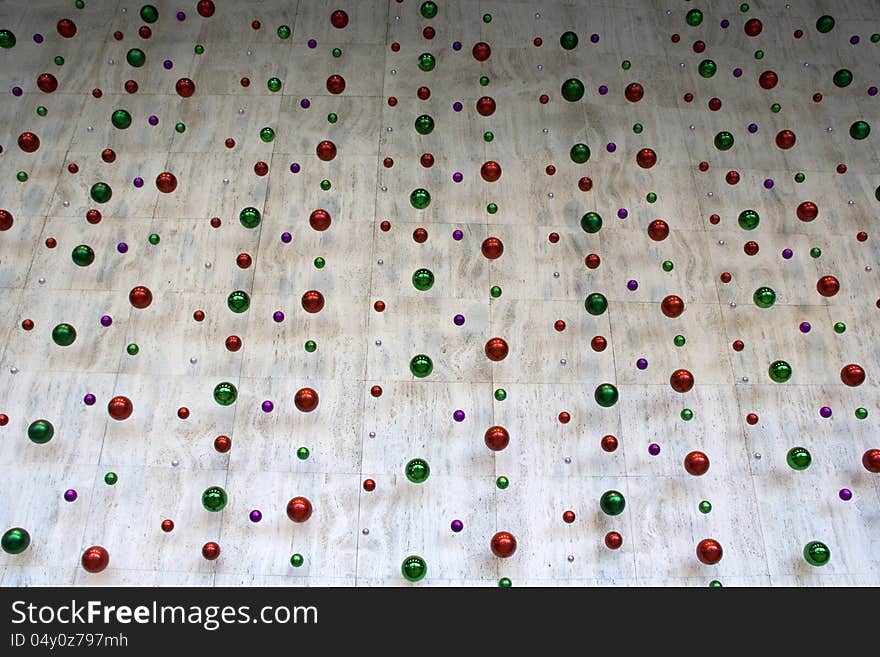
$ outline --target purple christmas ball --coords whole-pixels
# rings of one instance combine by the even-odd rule
[[[594,34],[591,35],[590,39],[592,43],[597,43],[600,39],[599,35],[594,33]]]
[[[283,312],[279,310],[278,310],[273,313],[273,320],[277,323],[281,323],[284,319],[285,316]]]
[[[734,77],[738,78],[742,76],[743,72],[741,68],[737,67],[732,72]]]
[[[463,315],[457,313],[454,317],[454,322],[456,326],[461,326],[465,323],[465,319]]]
[[[606,150],[610,153],[614,153],[616,150],[616,144],[613,142],[609,142],[606,146]]]
[[[775,184],[773,180],[769,178],[764,180],[763,185],[768,190],[773,188],[774,184]]]
[[[463,178],[463,174],[460,172],[455,172],[452,177],[452,178],[455,183],[458,183],[462,182]]]
[[[723,29],[727,29],[729,27],[730,23],[728,19],[723,19],[720,24],[720,25]]]
[[[838,493],[839,497],[842,501],[850,501],[853,495],[850,489],[846,488],[842,488]]]
[[[274,407],[273,401],[266,400],[261,403],[261,408],[264,413],[269,413],[273,411]]]
[[[300,102],[300,106],[304,109],[308,109],[310,106],[310,100],[306,98],[303,98]]]
[[[22,96],[23,92],[22,88],[18,86],[14,86],[11,90],[14,96],[18,97]]]
[[[803,321],[805,322],[801,322],[799,326],[799,330],[803,333],[809,333],[811,329],[811,325],[809,322]]]
[[[620,208],[617,213],[617,216],[621,219],[625,219],[628,215],[628,211],[624,208]]]
[[[870,86],[867,91],[868,95],[873,96],[877,95],[878,91],[878,87],[876,86]]]
[[[860,41],[860,37],[856,35],[855,35],[850,38],[850,44],[855,45],[857,45]]]
[[[636,365],[639,370],[643,370],[647,369],[648,365],[648,361],[644,358],[639,358],[636,363]]]
[[[308,40],[307,44],[310,49],[313,49],[317,47],[317,41],[313,38]]]
[[[832,413],[832,409],[831,408],[827,406],[823,406],[820,410],[819,412],[821,417],[826,419],[831,417]]]
[[[256,523],[260,522],[262,518],[262,514],[260,510],[254,508],[249,514],[249,518],[251,522]]]
[[[788,248],[785,248],[782,252],[782,257],[785,259],[789,259],[793,257],[793,253],[792,249]]]
[[[128,252],[128,246],[125,242],[121,242],[117,245],[117,249],[120,254],[124,254]]]
[[[463,232],[459,229],[457,229],[453,231],[453,239],[457,241],[459,241],[464,238],[463,237]]]
[[[186,19],[186,15],[184,11],[179,11],[176,16],[178,21],[183,21]]]
[[[165,70],[169,70],[173,68],[173,62],[170,60],[165,59],[163,63],[163,68],[164,66]]]
[[[64,494],[64,499],[68,502],[74,502],[78,498],[78,494],[76,490],[72,489],[67,489]]]
[[[638,283],[635,279],[630,279],[627,283],[627,289],[631,291],[636,291],[638,288]]]
[[[151,126],[155,126],[158,124],[159,120],[157,116],[153,115],[151,115],[148,119],[148,121]]]
[[[599,95],[604,95],[608,93],[608,87],[604,84],[599,86],[598,91]]]
[[[463,104],[459,101],[455,101],[457,102],[454,102],[452,107],[455,112],[460,112],[463,108]]]
[[[465,418],[465,414],[463,410],[459,409],[458,409],[453,412],[453,417],[456,422],[462,422]]]
[[[657,443],[653,443],[648,446],[648,451],[651,456],[655,456],[659,455],[660,451],[660,447]]]
[[[758,128],[757,124],[753,123],[750,123],[747,128],[749,133],[753,134],[757,132]]]
[[[286,244],[290,243],[292,240],[292,234],[286,231],[281,235],[281,241]]]
[[[138,177],[134,178],[133,183],[136,188],[140,188],[144,186],[144,181],[141,177]]]
[[[101,325],[105,327],[109,327],[112,323],[112,319],[109,315],[105,315],[101,317],[100,321]]]
[[[40,44],[43,42],[44,38],[41,34],[37,33],[33,35],[33,39],[35,43]]]
[[[459,41],[455,41],[452,45],[453,50],[456,51],[460,51],[462,47],[462,45]]]
[[[463,524],[461,520],[456,519],[451,522],[451,527],[452,531],[456,533],[461,532],[463,528]]]
[[[83,400],[86,405],[91,406],[95,404],[96,402],[96,398],[94,394],[90,393],[89,393],[85,395]]]

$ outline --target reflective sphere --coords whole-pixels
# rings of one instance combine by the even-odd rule
[[[490,546],[492,553],[496,556],[502,558],[507,558],[512,556],[515,552],[517,548],[517,542],[513,534],[506,531],[499,531],[491,538]]]
[[[317,392],[311,388],[302,388],[296,392],[294,398],[294,404],[298,410],[305,413],[314,411],[317,407],[319,403],[319,397]]]
[[[700,562],[706,565],[713,565],[718,563],[721,559],[723,555],[723,550],[721,545],[716,539],[708,538],[700,541],[696,548],[696,555]]]
[[[88,572],[94,574],[99,573],[106,569],[109,564],[110,558],[109,553],[103,546],[93,546],[86,549],[83,554],[81,560],[82,567]]]
[[[289,500],[286,508],[286,512],[289,519],[296,523],[301,523],[307,521],[311,516],[313,512],[313,508],[311,503],[306,497],[298,496]]]

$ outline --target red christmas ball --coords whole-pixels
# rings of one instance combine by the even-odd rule
[[[705,42],[701,40],[696,40],[693,45],[693,49],[695,53],[701,53],[705,50],[706,46]]]
[[[215,439],[213,444],[216,451],[220,453],[225,453],[229,452],[232,446],[232,441],[230,437],[225,435],[218,435]]]
[[[481,253],[488,259],[493,260],[499,258],[503,253],[504,249],[503,244],[499,238],[495,237],[488,237],[481,243]]]
[[[761,73],[759,77],[759,84],[763,89],[768,90],[772,89],[777,86],[778,82],[778,76],[773,70],[768,70]]]
[[[482,178],[487,182],[496,182],[501,176],[502,172],[500,164],[494,161],[487,161],[482,166],[480,172]]]
[[[611,531],[606,534],[604,538],[605,545],[610,549],[614,550],[619,549],[622,545],[622,538],[621,534],[615,531]]]
[[[493,115],[496,109],[496,103],[494,99],[488,96],[483,96],[477,101],[476,106],[477,112],[482,116],[487,117]]]
[[[504,427],[498,426],[492,426],[484,433],[484,441],[487,447],[493,451],[500,451],[506,448],[511,440],[508,432]]]
[[[313,510],[311,502],[306,497],[298,496],[293,498],[288,502],[286,510],[288,516],[290,520],[296,523],[301,523],[306,521],[311,517]]]
[[[880,449],[869,449],[862,455],[862,464],[870,473],[880,473]]]
[[[756,18],[752,18],[747,21],[744,26],[744,31],[748,37],[754,37],[758,36],[761,32],[763,28],[762,22]]]
[[[669,318],[677,318],[682,314],[685,308],[683,300],[678,295],[668,295],[661,301],[661,310],[664,315]]]
[[[710,224],[715,225],[719,224],[720,222],[720,216],[717,214],[712,213],[714,214],[710,215],[709,220]]]
[[[321,292],[315,290],[311,290],[304,293],[301,300],[301,304],[304,310],[309,313],[318,313],[324,306],[324,298]]]
[[[244,269],[248,269],[252,264],[252,257],[247,253],[240,253],[236,258],[236,263],[239,268]]]
[[[139,309],[145,309],[151,304],[153,299],[151,291],[146,286],[136,286],[129,292],[129,300],[132,306]]]
[[[124,88],[127,93],[132,94],[136,93],[138,91],[139,87],[137,82],[133,80],[127,80],[124,84]]]
[[[420,164],[425,168],[430,168],[434,165],[435,161],[434,156],[430,153],[423,153],[420,158]]]
[[[236,335],[231,335],[226,338],[225,342],[225,346],[228,351],[234,353],[240,350],[242,346],[242,341],[240,337]]]
[[[757,242],[750,240],[743,245],[743,250],[746,255],[753,256],[757,255],[759,251],[759,246]]]
[[[730,185],[736,185],[740,180],[740,175],[736,170],[731,170],[726,174],[725,178],[726,182]]]
[[[4,414],[5,413],[0,413],[0,426],[6,426],[8,423],[8,419],[9,421],[8,415]]]
[[[708,565],[713,565],[717,563],[721,560],[723,553],[721,544],[716,539],[708,538],[699,542],[696,549],[697,556],[701,563]]]
[[[749,413],[746,417],[746,422],[750,425],[755,425],[759,421],[759,417],[757,414],[753,413]]]
[[[594,351],[599,352],[603,352],[607,347],[607,340],[602,336],[595,336],[591,341],[591,347]]]
[[[617,449],[619,444],[618,439],[614,436],[609,434],[603,437],[600,444],[603,451],[611,453]]]
[[[100,223],[102,218],[102,214],[98,210],[94,209],[90,209],[86,214],[87,222],[94,225]]]
[[[714,97],[709,100],[707,104],[708,108],[712,111],[716,111],[720,110],[722,106],[722,102],[718,97]]]
[[[539,103],[543,105],[546,105],[549,101],[549,96],[546,94],[541,94],[539,97]]]
[[[426,86],[422,86],[417,89],[417,97],[421,100],[425,100],[429,99],[431,94],[430,89]]]
[[[33,329],[34,328],[34,324],[33,320],[29,319],[24,319],[26,320],[23,320],[21,325],[24,330],[29,331]]]
[[[311,227],[317,231],[323,231],[328,229],[331,224],[331,216],[325,209],[316,209],[310,214],[309,221]]]
[[[548,175],[555,175],[556,171],[556,167],[553,164],[549,165],[545,168],[545,173]]]
[[[503,360],[508,355],[509,349],[506,341],[501,338],[495,337],[488,341],[485,346],[485,355],[491,360],[497,362]]]
[[[72,20],[66,18],[58,21],[56,27],[59,35],[65,38],[71,38],[77,33],[77,28],[75,24]]]
[[[572,510],[567,510],[563,512],[562,518],[565,523],[570,524],[574,522],[576,518],[575,514]]]
[[[178,418],[184,420],[188,418],[190,414],[189,408],[185,407],[180,407],[177,412],[177,414]]]
[[[428,233],[426,229],[422,227],[418,227],[413,232],[413,240],[417,243],[424,243],[428,238]]]
[[[585,258],[585,266],[590,269],[594,269],[598,268],[601,262],[600,256],[590,253]]]
[[[162,531],[166,533],[170,533],[174,528],[174,524],[173,520],[169,519],[164,519],[161,524]]]
[[[551,232],[548,237],[548,241],[551,243],[555,244],[559,242],[560,237],[558,233],[556,232]]]
[[[836,170],[838,174],[845,174],[847,170],[847,168],[846,164],[842,163],[837,165]]]
[[[185,77],[178,80],[175,87],[179,96],[186,98],[190,97],[196,92],[195,83],[190,79]]]
[[[700,476],[704,474],[708,471],[710,463],[706,454],[699,451],[692,451],[686,455],[684,462],[685,471],[694,476]]]
[[[848,364],[841,369],[840,376],[841,380],[846,386],[855,387],[860,385],[865,381],[866,375],[864,370],[859,364]]]
[[[18,138],[18,144],[21,150],[27,153],[33,153],[40,147],[40,140],[37,135],[31,132],[23,132]]]
[[[629,101],[635,103],[642,99],[644,94],[644,90],[642,85],[636,82],[631,82],[625,89],[625,98]]]
[[[159,191],[166,194],[175,191],[178,183],[175,175],[166,171],[159,174],[156,179],[156,185]]]
[[[317,145],[316,150],[317,157],[321,160],[327,162],[333,160],[337,154],[337,147],[331,140],[323,140]]]
[[[798,219],[804,222],[810,222],[816,219],[819,211],[817,205],[811,201],[804,201],[798,205],[796,212]]]
[[[581,177],[578,182],[578,188],[584,192],[592,190],[592,180],[588,177]]]
[[[70,163],[68,166],[68,172],[72,174],[74,174],[78,173],[79,169],[78,165],[75,163]]]
[[[676,392],[685,393],[691,390],[694,384],[694,377],[692,373],[685,369],[678,369],[673,372],[670,377],[670,385]]]
[[[341,29],[345,28],[349,22],[349,18],[347,13],[343,10],[338,9],[332,12],[330,19],[331,24],[334,28]]]
[[[516,550],[517,544],[515,537],[510,532],[504,531],[500,531],[493,536],[490,544],[492,553],[497,557],[506,558],[512,556]]]
[[[371,387],[370,392],[373,397],[376,398],[380,397],[382,395],[383,391],[382,387],[378,385],[375,385]]]
[[[701,161],[698,165],[698,169],[702,172],[704,172],[708,171],[709,167],[709,163],[705,161]]]
[[[424,38],[430,40],[434,38],[436,34],[436,32],[434,28],[430,26],[426,26],[422,32]]]
[[[647,231],[650,238],[655,241],[661,241],[667,238],[669,234],[669,228],[668,223],[661,219],[658,219],[651,222],[648,227]]]
[[[108,552],[103,546],[91,546],[84,551],[81,560],[82,567],[88,572],[94,574],[99,573],[106,569],[109,564],[110,557]]]
[[[786,129],[777,133],[775,140],[777,146],[781,149],[786,150],[791,148],[795,145],[796,137],[792,131]]]
[[[234,148],[235,144],[235,140],[232,138],[227,138],[224,143],[227,148],[230,149]]]
[[[133,405],[130,399],[124,396],[115,396],[108,402],[108,412],[111,418],[118,421],[124,420],[131,416],[133,409]]]
[[[652,167],[656,164],[657,158],[656,154],[651,148],[643,148],[637,153],[636,162],[641,168],[648,169]]]
[[[371,492],[375,489],[376,485],[375,481],[372,479],[365,479],[363,482],[363,489],[367,492]]]
[[[269,167],[267,163],[263,161],[258,161],[254,166],[254,171],[256,175],[261,177],[267,175],[268,171],[269,171]]]
[[[50,73],[43,73],[38,76],[37,81],[37,85],[40,90],[45,93],[53,93],[58,87],[58,82],[54,75]]]
[[[241,86],[245,88],[249,87],[251,83],[250,79],[247,77],[242,77],[240,81]]]
[[[561,320],[556,320],[554,323],[554,328],[556,331],[561,332],[565,330],[566,326],[566,325],[565,321],[560,319]]]
[[[207,18],[213,16],[215,9],[215,3],[211,0],[200,0],[197,4],[197,11],[201,17]]]
[[[294,401],[296,408],[300,411],[305,413],[314,411],[317,407],[319,403],[318,393],[313,388],[303,388],[298,390],[294,397]]]
[[[571,419],[571,415],[567,411],[563,411],[558,414],[558,421],[563,424],[569,423]]]
[[[385,302],[381,300],[377,300],[374,304],[374,310],[377,312],[384,312],[386,306]]]
[[[329,93],[334,94],[339,94],[344,91],[346,84],[344,78],[340,75],[334,74],[329,76],[326,82],[326,87]]]
[[[220,555],[221,550],[219,544],[215,542],[211,541],[206,543],[202,546],[202,556],[207,560],[212,561],[217,559]]]
[[[14,223],[14,219],[13,215],[9,211],[0,209],[0,231],[5,231],[10,229]]]
[[[479,42],[474,45],[472,50],[472,54],[475,59],[480,62],[485,61],[490,57],[491,53],[491,48],[487,43],[483,42]]]
[[[57,242],[55,238],[53,237],[48,237],[45,242],[46,247],[51,249],[56,247],[57,246]]]
[[[840,282],[833,276],[827,275],[820,278],[817,283],[817,290],[819,294],[825,297],[831,297],[837,294],[840,288]]]
[[[101,156],[102,160],[106,163],[113,163],[116,159],[116,154],[114,150],[110,148],[107,148],[102,151]]]
[[[380,228],[383,232],[387,232],[390,231],[391,227],[391,223],[387,220],[383,220],[380,224]]]
[[[200,310],[196,310],[193,314],[193,319],[198,322],[200,322],[204,320],[205,319],[205,315],[204,311]]]
[[[693,93],[688,92],[683,95],[683,100],[688,103],[692,102],[694,98],[694,97]]]
[[[142,25],[138,30],[139,36],[143,39],[149,39],[152,35],[152,31],[150,27],[146,25]]]
[[[741,352],[744,348],[744,342],[741,340],[736,340],[732,343],[732,347],[734,351]]]

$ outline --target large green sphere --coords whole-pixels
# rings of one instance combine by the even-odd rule
[[[72,259],[75,264],[81,267],[85,267],[91,264],[95,258],[95,254],[92,248],[87,245],[82,244],[75,247],[72,252]]]
[[[404,559],[401,566],[401,571],[404,578],[410,582],[415,582],[419,581],[425,577],[427,570],[427,566],[425,561],[422,557],[415,555],[411,555]]]
[[[561,35],[560,40],[560,44],[564,50],[571,50],[577,47],[579,40],[578,36],[575,32],[571,31],[566,31]]]
[[[25,529],[18,527],[8,529],[0,540],[0,546],[4,552],[14,555],[20,554],[26,550],[30,543],[30,535]]]
[[[252,229],[257,227],[260,223],[261,219],[261,213],[257,208],[251,207],[245,207],[240,213],[239,220],[244,227]]]
[[[585,308],[589,314],[596,316],[602,315],[607,308],[607,300],[605,296],[600,293],[592,293],[585,299]]]
[[[802,471],[808,468],[811,463],[811,455],[808,450],[802,447],[793,447],[787,452],[786,460],[789,466],[793,469],[798,471]]]
[[[716,148],[722,151],[728,151],[734,144],[734,137],[729,131],[722,131],[717,133],[714,139],[714,143]]]
[[[607,408],[613,406],[618,401],[619,395],[617,388],[612,384],[608,383],[604,383],[597,386],[594,395],[596,403],[601,406]]]
[[[755,211],[750,209],[742,211],[739,215],[738,222],[740,227],[745,230],[753,230],[759,225],[760,219],[759,214]]]
[[[291,28],[287,25],[280,25],[277,29],[277,36],[281,39],[288,39],[291,35]]]
[[[769,375],[772,380],[777,383],[783,383],[788,381],[792,375],[792,368],[788,362],[781,360],[776,360],[769,367]]]
[[[417,117],[414,124],[416,131],[421,135],[428,135],[434,130],[435,124],[434,119],[429,115],[425,114]]]
[[[434,285],[435,278],[432,272],[428,269],[424,268],[420,268],[415,271],[412,276],[412,283],[415,288],[421,291],[427,291]]]
[[[28,428],[27,431],[28,438],[35,444],[44,444],[50,441],[54,435],[54,427],[50,421],[43,419],[39,419],[31,423]]]
[[[585,89],[583,82],[575,78],[571,78],[562,83],[561,92],[564,99],[570,102],[577,102],[583,97]]]
[[[853,139],[860,140],[867,138],[870,133],[870,126],[867,122],[860,120],[855,122],[850,126],[849,133]]]
[[[609,490],[602,495],[600,499],[600,508],[606,515],[615,516],[623,512],[625,505],[625,499],[622,493],[615,490]]]
[[[698,66],[698,71],[701,76],[705,78],[710,78],[714,76],[717,70],[717,64],[713,60],[709,59],[703,59]]]
[[[586,162],[590,159],[591,152],[588,146],[582,143],[579,143],[572,146],[570,150],[570,158],[576,163],[581,164]]]
[[[426,189],[418,188],[413,190],[410,196],[410,201],[412,206],[417,209],[425,209],[430,205],[431,199],[430,193]]]
[[[702,23],[703,19],[703,13],[698,9],[692,9],[686,13],[686,21],[688,25],[694,27],[698,26]]]
[[[582,229],[586,232],[591,234],[596,233],[602,228],[603,222],[602,218],[598,213],[591,211],[582,216],[580,224]]]
[[[429,465],[425,460],[416,458],[409,461],[406,466],[405,473],[408,480],[413,483],[423,483],[429,477],[430,471]]]
[[[277,92],[281,90],[282,86],[282,81],[276,77],[271,77],[267,82],[267,88],[273,92]]]
[[[0,48],[8,49],[14,47],[17,41],[14,33],[7,29],[2,29],[0,32]]]
[[[268,143],[272,142],[275,138],[275,131],[270,127],[263,127],[260,132],[260,138],[264,143]]]
[[[433,363],[429,356],[422,354],[418,354],[411,359],[410,364],[410,370],[413,375],[419,378],[424,378],[431,374],[433,367]]]
[[[90,195],[93,201],[97,203],[105,203],[109,201],[112,196],[112,189],[106,182],[98,182],[93,185],[90,190]]]
[[[65,347],[73,344],[77,336],[75,328],[71,325],[67,323],[60,323],[53,328],[52,335],[53,341],[59,346]]]
[[[231,292],[227,299],[227,304],[230,310],[236,313],[242,313],[248,310],[250,302],[249,296],[246,292],[239,290]]]
[[[833,80],[834,85],[842,89],[852,83],[853,79],[853,75],[851,71],[847,69],[841,69],[834,73]]]
[[[824,566],[830,561],[831,553],[827,545],[819,541],[811,541],[805,545],[803,552],[804,558],[810,565],[818,567]]]
[[[776,298],[776,293],[771,287],[763,286],[756,289],[753,295],[753,301],[758,307],[766,309],[774,305]]]
[[[438,13],[438,5],[434,2],[430,0],[427,0],[421,4],[420,9],[420,13],[423,18],[430,20],[436,17]]]
[[[153,23],[157,21],[159,14],[158,10],[155,6],[150,4],[146,4],[140,8],[140,16],[143,21],[147,23]]]
[[[139,68],[144,66],[146,59],[145,52],[138,48],[131,48],[126,55],[126,60],[131,67]]]
[[[127,129],[132,123],[132,118],[130,113],[124,109],[116,109],[111,116],[111,124],[118,129]]]
[[[428,72],[434,69],[436,65],[436,59],[432,54],[428,53],[424,53],[419,56],[418,66],[423,72]]]
[[[228,496],[226,492],[222,487],[216,486],[211,486],[204,491],[202,495],[202,504],[205,509],[212,512],[218,512],[224,509],[228,501]]]
[[[835,24],[835,20],[832,16],[828,15],[823,15],[817,19],[816,24],[816,28],[819,32],[824,34],[830,32],[834,28]]]
[[[233,404],[237,398],[237,389],[234,384],[227,382],[221,382],[216,385],[213,391],[213,396],[216,403],[223,406],[227,406]]]

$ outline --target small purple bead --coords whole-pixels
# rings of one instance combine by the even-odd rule
[[[89,393],[85,395],[83,400],[86,405],[91,406],[95,404],[96,402],[96,398],[94,394],[90,393]]]
[[[648,446],[648,451],[651,456],[657,456],[660,452],[660,447],[657,443],[653,443]]]
[[[608,88],[607,86],[603,84],[598,88],[598,92],[600,95],[604,95],[608,93]]]
[[[743,72],[741,68],[738,67],[733,70],[733,77],[738,78],[742,76]]]
[[[300,106],[304,109],[308,109],[310,106],[310,100],[306,98],[303,98],[300,102]]]
[[[111,326],[112,322],[112,318],[107,315],[105,315],[101,317],[100,322],[102,326],[107,327]]]
[[[753,134],[757,132],[758,128],[757,124],[753,123],[750,123],[748,127],[748,132]]]
[[[461,172],[455,172],[452,177],[452,178],[455,183],[459,183],[463,181],[463,176]]]
[[[832,409],[831,408],[827,406],[823,406],[820,410],[820,416],[826,419],[831,417],[832,413]]]
[[[876,86],[870,86],[867,91],[868,95],[873,96],[877,95],[878,91],[878,87]]]
[[[456,51],[460,51],[462,47],[462,45],[459,41],[455,41],[452,45],[453,50]]]
[[[850,43],[853,45],[857,45],[860,41],[860,37],[856,35],[855,35],[850,38]]]
[[[454,322],[456,326],[461,326],[465,323],[465,319],[463,315],[457,313],[454,317]]]
[[[461,532],[463,528],[463,524],[461,520],[456,519],[451,522],[451,527],[452,531],[456,533]]]
[[[287,232],[283,232],[281,236],[281,241],[286,244],[290,243],[292,241],[292,237],[291,233]]]
[[[301,169],[301,167],[299,163],[293,162],[290,166],[290,171],[295,174],[299,172]]]
[[[308,47],[312,49],[316,48],[318,42],[314,39],[309,39],[307,43]]]
[[[636,291],[638,288],[638,283],[636,280],[632,279],[627,282],[627,286],[628,290],[632,291]]]
[[[158,124],[159,120],[157,116],[153,115],[151,115],[148,119],[148,121],[151,126],[155,126]]]
[[[793,251],[789,248],[785,248],[782,252],[782,257],[785,259],[789,259],[793,257]]]
[[[456,422],[462,422],[465,418],[465,414],[463,410],[458,409],[453,413],[453,417]]]
[[[173,68],[173,62],[170,60],[164,60],[163,65],[163,67],[167,70],[169,70]]]
[[[20,87],[16,86],[12,87],[12,92],[14,96],[18,97],[22,96],[23,92],[24,91],[20,88],[22,87]]]
[[[251,522],[256,523],[260,522],[262,519],[262,514],[260,510],[254,509],[249,514],[249,518]]]
[[[186,19],[186,15],[183,11],[179,11],[176,16],[178,21],[183,21]]]
[[[285,316],[283,312],[279,310],[273,313],[273,319],[276,323],[280,323],[284,320]]]
[[[600,39],[599,35],[594,33],[594,34],[591,35],[590,39],[592,43],[597,43]]]
[[[616,144],[613,142],[611,142],[606,145],[606,150],[610,153],[614,153],[616,150]]]
[[[838,494],[840,499],[844,501],[848,501],[852,499],[852,494],[851,490],[846,488],[842,488]]]
[[[763,185],[767,190],[772,189],[775,183],[774,183],[773,179],[764,179]]]
[[[648,365],[648,361],[647,360],[643,358],[639,358],[636,363],[636,365],[639,370],[643,370],[647,369]]]
[[[810,323],[805,321],[800,323],[799,328],[802,333],[809,333],[811,329],[811,325]]]
[[[620,208],[618,211],[617,216],[621,219],[625,219],[628,215],[628,211],[624,208]]]
[[[125,242],[121,242],[117,245],[117,249],[119,253],[123,254],[127,253],[128,249],[128,245]]]
[[[144,181],[141,177],[138,177],[134,178],[133,183],[136,188],[140,188],[144,186]]]
[[[64,499],[68,502],[74,502],[78,498],[78,494],[76,490],[72,489],[67,489],[64,494]]]
[[[463,232],[459,229],[457,229],[453,231],[453,239],[457,241],[459,241],[464,238],[463,237]]]
[[[272,412],[274,408],[273,402],[269,400],[264,400],[261,405],[262,412],[268,413]]]
[[[723,29],[727,29],[729,27],[730,23],[728,19],[723,19],[720,24],[720,25]]]
[[[44,38],[41,34],[37,33],[38,34],[34,34],[33,39],[35,43],[40,44],[43,42]]]
[[[455,112],[460,112],[463,108],[463,106],[461,102],[457,101],[455,101],[452,107]]]

